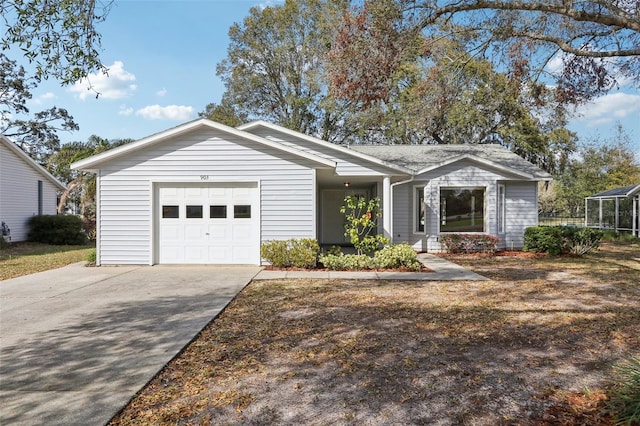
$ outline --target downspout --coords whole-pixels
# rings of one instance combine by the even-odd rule
[[[390,206],[391,204],[390,213],[390,231],[389,229],[390,235],[390,242],[392,245],[394,240],[393,219],[393,208],[394,204],[393,201],[394,189],[396,186],[408,183],[413,182],[415,178],[412,174],[411,178],[391,184],[390,187]]]

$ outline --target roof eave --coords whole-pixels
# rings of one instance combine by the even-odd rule
[[[355,151],[346,147],[339,145],[299,132],[288,129],[287,128],[269,123],[262,120],[256,120],[236,127],[240,130],[248,131],[249,130],[261,126],[298,138],[305,140],[328,149],[345,153],[352,156],[390,169],[398,172],[402,175],[414,175],[415,171],[405,167],[385,161],[373,156]]]
[[[201,128],[210,128],[228,133],[285,152],[301,157],[314,162],[320,165],[324,168],[336,168],[336,163],[319,156],[301,151],[229,126],[224,125],[207,119],[198,119],[173,128],[147,137],[139,140],[87,158],[71,164],[71,168],[74,169],[96,172],[99,168],[100,164],[117,158],[124,154],[134,152],[160,142],[185,133]]]
[[[61,191],[65,191],[67,189],[66,185],[61,182],[54,176],[43,167],[32,159],[30,156],[21,149],[14,143],[4,135],[0,135],[0,138],[5,145],[13,152],[27,162],[27,164],[49,180],[54,186]]]

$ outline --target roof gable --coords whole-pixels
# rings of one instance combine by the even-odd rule
[[[270,147],[280,151],[289,153],[316,163],[322,167],[335,167],[335,163],[322,157],[293,148],[284,145],[252,134],[247,132],[206,119],[198,119],[147,137],[125,145],[120,146],[104,152],[84,159],[76,162],[71,165],[72,169],[93,170],[98,170],[101,164],[123,156],[139,150],[145,149],[176,137],[177,136],[200,129],[213,129]]]
[[[416,175],[435,170],[453,163],[467,160],[511,174],[527,180],[551,180],[551,175],[523,158],[499,145],[493,144],[483,145],[355,145],[351,149],[366,153],[399,164],[412,170]]]
[[[35,161],[26,153],[18,146],[6,137],[0,134],[0,144],[8,149],[16,155],[25,163],[30,167],[49,181],[57,188],[62,191],[66,190],[66,186],[56,178],[43,167]]]
[[[339,152],[355,158],[363,160],[376,165],[385,167],[405,175],[410,175],[414,172],[401,165],[386,161],[383,159],[350,149],[350,148],[332,143],[306,134],[288,129],[284,127],[280,126],[260,120],[257,120],[238,126],[238,129],[250,132],[260,128],[268,129],[277,133],[283,134],[298,139],[306,141],[312,144],[322,151],[330,151]]]

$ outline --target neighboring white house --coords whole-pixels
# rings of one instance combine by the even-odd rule
[[[56,214],[57,206],[58,192],[63,191],[67,188],[46,170],[32,159],[14,143],[4,136],[0,134],[0,221],[5,223],[11,231],[11,242],[26,241],[29,229],[27,223],[32,216],[43,214]]]
[[[97,172],[97,264],[219,263],[226,264],[260,264],[260,243],[274,239],[315,238],[323,245],[345,244],[343,217],[339,211],[346,195],[381,198],[382,213],[378,229],[395,243],[406,242],[418,250],[439,251],[439,235],[448,232],[471,232],[498,235],[503,247],[522,247],[524,228],[537,225],[537,181],[551,180],[551,175],[498,145],[410,146],[341,146],[261,121],[254,122],[233,128],[204,119],[199,119],[74,163],[72,168]]]

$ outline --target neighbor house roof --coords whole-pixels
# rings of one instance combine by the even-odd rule
[[[314,162],[326,167],[335,167],[335,162],[329,160],[323,157],[292,148],[287,146],[252,134],[247,132],[206,119],[197,119],[167,130],[127,144],[118,147],[73,163],[70,168],[85,170],[97,170],[101,164],[120,157],[156,144],[176,136],[200,129],[213,129],[273,148]]]
[[[349,149],[379,158],[387,162],[393,163],[409,169],[418,174],[433,170],[449,164],[464,160],[470,160],[532,180],[552,180],[551,175],[518,155],[497,144],[482,144],[478,145],[458,144],[456,145],[352,145]]]
[[[25,163],[49,181],[58,189],[62,191],[66,190],[66,186],[56,178],[43,167],[35,161],[17,145],[5,136],[0,133],[0,143],[5,146],[24,161]]]
[[[640,193],[640,184],[632,185],[611,189],[591,196],[586,198],[623,198],[628,197],[636,193]]]

